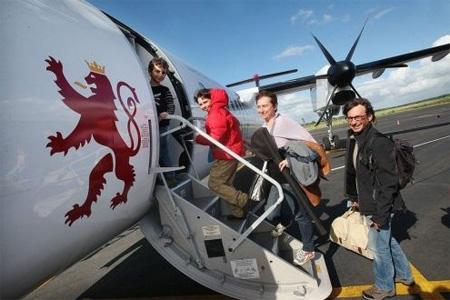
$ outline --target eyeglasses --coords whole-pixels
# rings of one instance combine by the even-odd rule
[[[351,117],[346,116],[345,119],[348,121],[346,122],[351,122],[353,120],[357,122],[359,122],[365,119],[367,115],[361,115],[357,116]]]

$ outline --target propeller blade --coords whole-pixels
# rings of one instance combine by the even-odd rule
[[[312,34],[313,37],[323,53],[330,65],[332,65],[336,64],[336,62],[335,60],[327,50],[317,38]]]
[[[319,118],[319,119],[315,125],[316,126],[320,123],[323,117],[327,111],[329,105],[333,95],[334,95],[335,92],[338,87],[336,85],[333,89],[332,93],[331,93],[324,109],[320,117]]]
[[[289,70],[280,72],[274,73],[269,74],[260,76],[259,78],[261,79],[265,79],[273,77],[280,76],[288,74],[297,72],[299,70],[295,69],[293,69]]]
[[[368,21],[368,18],[367,18],[364,25],[357,38],[351,49],[346,58],[345,61],[350,61],[352,57],[358,43],[361,36]]]
[[[358,93],[356,89],[352,84],[351,82],[349,85],[359,98],[362,98],[359,93]]]
[[[226,87],[231,87],[244,84],[246,83],[255,82],[259,82],[259,80],[265,79],[273,77],[280,76],[288,74],[297,72],[299,70],[295,69],[293,69],[289,70],[275,73],[268,74],[260,76],[256,74],[251,78],[237,82],[226,85]]]
[[[253,77],[251,78],[237,82],[231,84],[227,84],[226,87],[231,87],[244,84],[247,83],[254,82],[255,80],[255,78]]]

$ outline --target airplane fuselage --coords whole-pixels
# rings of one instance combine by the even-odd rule
[[[221,86],[185,64],[177,58],[118,22],[111,19],[85,1],[25,1],[0,1],[2,24],[2,54],[0,60],[2,75],[0,127],[1,137],[0,213],[1,229],[0,236],[1,246],[0,299],[21,297],[36,286],[66,268],[140,220],[153,206],[153,193],[157,173],[151,171],[158,166],[159,148],[159,122],[147,71],[148,62],[155,56],[164,57],[169,63],[171,72],[163,83],[171,88],[176,104],[176,113],[187,118],[205,118],[205,113],[195,104],[192,96],[197,88]],[[186,166],[186,173],[195,170],[199,176],[207,175],[211,161],[208,157],[208,147],[187,144],[186,150],[171,136],[171,153],[177,166]],[[251,128],[247,125],[258,119],[252,107],[238,102],[237,95],[228,90],[234,109],[239,112],[244,133],[251,134]],[[186,159],[186,151],[193,157],[193,164]]]

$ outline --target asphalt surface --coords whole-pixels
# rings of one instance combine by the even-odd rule
[[[406,187],[402,192],[407,205],[407,211],[396,215],[393,221],[393,232],[411,263],[417,284],[412,289],[397,284],[397,295],[394,299],[450,299],[450,265],[449,260],[450,234],[450,125],[397,135],[415,145],[415,152],[419,162],[415,172],[415,183]],[[111,241],[82,261],[47,282],[24,299],[231,299],[206,288],[191,280],[168,263],[149,245],[136,225]],[[371,261],[329,242],[326,237],[315,239],[317,249],[325,255],[328,270],[334,290],[329,299],[343,299],[360,298],[361,292],[373,283],[372,265]],[[346,209],[345,200],[343,196],[343,171],[344,151],[335,150],[327,153],[333,170],[326,181],[322,181],[322,202],[316,209],[327,230],[334,218],[342,214]],[[378,118],[377,128],[383,132],[390,132],[449,122],[450,118],[450,105],[446,104]],[[244,167],[237,175],[235,184],[244,191],[248,185],[248,170]],[[341,125],[334,128],[334,132],[341,138],[345,137],[346,125]],[[319,142],[326,133],[326,129],[310,131]],[[296,235],[295,229],[290,229],[292,235]]]

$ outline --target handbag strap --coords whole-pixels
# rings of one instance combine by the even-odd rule
[[[276,114],[274,118],[273,124],[270,130],[270,135],[272,135],[276,123],[276,119],[279,115],[280,114]],[[261,171],[264,172],[266,171],[268,163],[268,161],[264,161],[263,167],[262,167]]]
[[[268,161],[264,161],[263,167],[262,167],[261,171],[264,172],[266,171],[267,167]]]
[[[344,218],[347,218],[351,216],[349,215],[355,214],[355,213],[359,215],[360,221],[360,223],[366,225],[364,226],[368,226],[368,224],[365,216],[359,213],[359,210],[356,209],[352,207],[350,207],[343,215]]]
[[[270,133],[271,136],[273,133],[276,122],[277,117],[281,114],[276,114],[274,117],[273,125],[272,126],[269,133]]]

